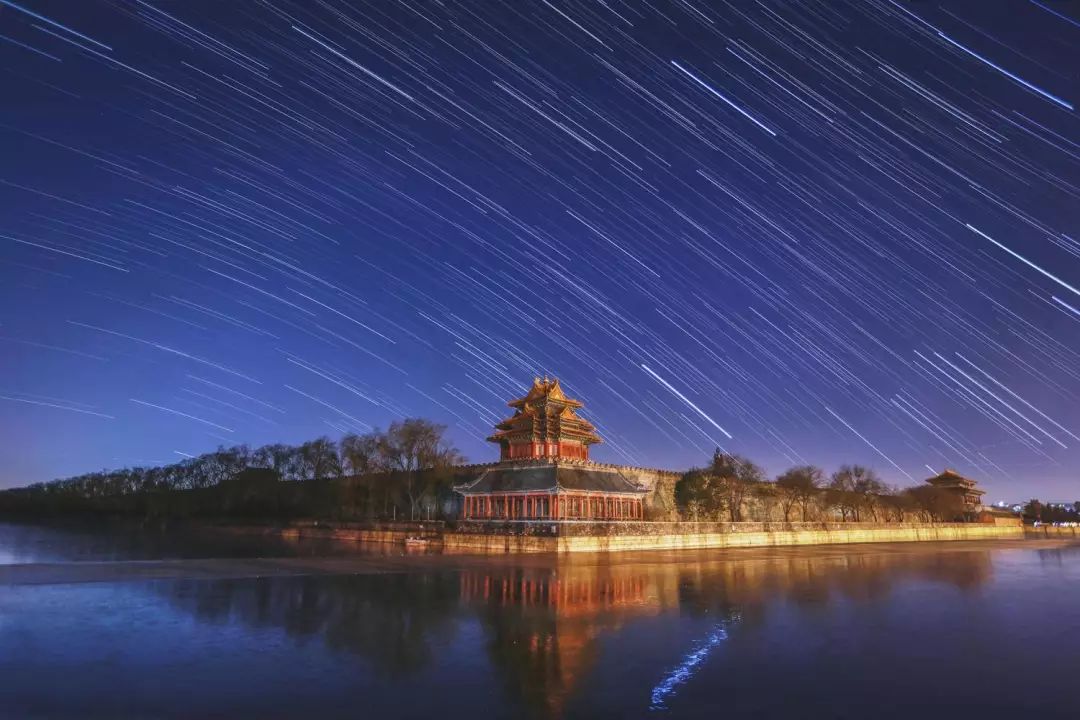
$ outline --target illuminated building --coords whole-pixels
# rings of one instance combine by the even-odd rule
[[[495,426],[497,431],[487,439],[500,447],[500,461],[485,467],[474,480],[456,488],[463,497],[463,518],[473,520],[601,520],[608,521],[643,519],[643,498],[650,490],[628,478],[628,468],[589,462],[589,446],[602,441],[592,424],[576,414],[582,403],[566,396],[557,379],[537,378],[526,395],[509,403],[514,415]]]
[[[941,473],[925,481],[931,485],[945,492],[950,499],[950,508],[956,515],[958,519],[973,520],[982,511],[982,497],[986,492],[977,487],[977,482],[963,476],[951,469],[946,469]]]

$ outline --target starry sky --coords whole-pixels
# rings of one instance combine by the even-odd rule
[[[679,469],[704,463],[715,446],[750,457],[774,474],[793,464],[866,463],[893,485],[911,485],[948,465],[985,483],[989,500],[1076,499],[1080,490],[1080,3],[997,1],[487,0],[464,2],[0,0],[0,488],[105,468],[175,462],[223,445],[289,442],[365,431],[411,415],[447,423],[454,443],[475,463],[497,457],[484,438],[536,375],[556,375],[606,439],[592,454],[600,461]]]

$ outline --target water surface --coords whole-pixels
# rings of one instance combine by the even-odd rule
[[[412,718],[612,717],[735,718],[995,718],[1080,716],[1080,547],[1052,542],[908,544],[590,556],[446,556],[408,553],[397,547],[312,546],[256,538],[192,537],[45,529],[0,524],[0,716],[23,718],[407,717]]]

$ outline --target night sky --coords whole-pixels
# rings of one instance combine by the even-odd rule
[[[774,474],[793,464],[866,463],[895,485],[910,485],[949,465],[985,483],[990,501],[1080,495],[1080,2],[1020,2],[514,0],[465,2],[0,0],[0,486],[13,486],[109,467],[172,463],[223,445],[289,442],[369,430],[410,415],[446,422],[454,442],[475,463],[498,456],[484,438],[536,375],[558,376],[605,438],[596,460],[677,469],[705,462],[715,446],[748,456]]]

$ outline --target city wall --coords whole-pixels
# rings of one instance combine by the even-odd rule
[[[690,523],[610,523],[572,522],[549,526],[547,532],[534,532],[471,528],[463,524],[442,534],[441,542],[447,549],[487,552],[598,552],[812,545],[899,542],[928,542],[994,539],[1022,539],[1025,533],[1019,522],[1011,525],[972,523]]]
[[[351,526],[343,524],[305,523],[272,530],[287,538],[319,538],[358,542],[403,543],[408,538],[422,538],[451,552],[484,553],[537,553],[604,552],[871,543],[960,541],[961,540],[1024,539],[1025,530],[1018,520],[1012,523],[847,523],[827,522],[789,523],[591,522],[587,521],[551,523],[531,522],[386,523],[373,526]]]
[[[1031,526],[1030,525],[1023,527],[1026,537],[1039,538],[1071,537],[1080,538],[1080,527],[1072,526],[1063,526],[1045,525]]]

